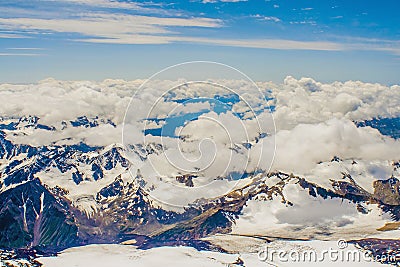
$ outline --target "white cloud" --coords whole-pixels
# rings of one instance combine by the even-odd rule
[[[68,2],[78,4],[95,6],[113,8],[134,9],[139,9],[143,8],[141,6],[134,2],[126,2],[114,0],[64,0],[54,0],[52,1],[63,2]]]
[[[280,39],[274,39],[226,38],[222,39],[207,37],[192,36],[183,33],[182,29],[187,27],[219,28],[224,26],[224,21],[217,18],[194,17],[179,11],[161,8],[162,4],[129,2],[123,1],[101,0],[53,0],[53,2],[65,4],[60,6],[60,10],[36,11],[20,8],[7,8],[6,12],[10,13],[8,18],[0,18],[0,26],[3,30],[0,34],[0,38],[36,38],[40,35],[58,33],[74,33],[78,35],[74,40],[80,42],[119,44],[163,44],[183,42],[201,44],[268,49],[342,51],[350,50],[363,51],[379,51],[400,56],[400,42],[392,40],[382,40],[341,36],[329,38],[324,41]],[[88,6],[85,8],[80,7],[81,13],[71,13],[70,9],[66,8],[65,3]],[[272,22],[281,22],[280,17],[255,15],[254,18]],[[317,25],[315,21],[307,20],[303,21],[292,21],[288,24],[302,24]],[[239,2],[243,0],[206,0],[202,2]],[[302,10],[311,10],[311,7],[307,7]],[[113,9],[124,9],[119,11]]]
[[[168,18],[144,16],[132,15],[115,15],[100,13],[102,14],[85,14],[79,19],[46,19],[24,18],[0,18],[0,25],[7,29],[13,30],[17,29],[49,31],[66,33],[64,32],[77,33],[86,36],[105,38],[121,39],[128,38],[142,34],[150,35],[158,34],[173,33],[166,27],[221,27],[221,21],[217,19],[201,18]]]
[[[26,56],[29,57],[42,56],[42,54],[28,53],[0,53],[0,56],[24,56],[22,57]]]
[[[115,34],[107,37],[97,38],[91,38],[75,39],[76,41],[96,43],[123,44],[155,44],[178,43],[188,43],[212,45],[235,47],[240,47],[266,49],[287,50],[303,50],[326,51],[343,51],[350,50],[381,51],[393,54],[400,54],[400,44],[396,43],[391,44],[381,43],[383,44],[371,43],[347,43],[331,41],[302,41],[286,39],[230,39],[226,38],[222,39],[201,37],[194,37],[178,35],[156,35],[134,34],[129,35],[125,34]],[[298,23],[312,23],[314,22],[295,22]]]
[[[334,240],[331,245],[336,246],[337,240],[345,236],[349,239],[357,239],[363,236],[376,237],[383,234],[376,230],[389,221],[391,221],[390,214],[381,211],[377,204],[368,205],[369,212],[365,214],[358,212],[356,204],[346,200],[317,197],[310,196],[307,191],[294,184],[287,184],[283,191],[285,199],[291,202],[294,206],[290,206],[282,202],[280,196],[274,196],[272,200],[266,201],[259,199],[253,199],[249,201],[233,227],[233,233],[238,234],[254,235],[277,236],[283,236],[295,239],[311,239]],[[281,181],[277,178],[275,182],[269,181],[272,186]],[[305,241],[306,246],[311,245],[310,241]],[[288,266],[296,266],[295,262]],[[328,238],[326,232],[330,233]],[[352,261],[351,266],[355,266]],[[392,232],[391,234],[398,235]]]
[[[328,121],[316,124],[300,124],[290,130],[282,130],[277,132],[275,140],[277,147],[273,169],[303,174],[317,166],[319,162],[324,162],[329,161],[335,156],[345,159],[352,159],[369,161],[374,160],[392,160],[398,158],[398,151],[400,151],[400,142],[387,137],[383,138],[377,130],[369,128],[357,128],[352,121],[341,119],[330,119]]]
[[[374,117],[391,117],[400,115],[400,86],[394,86],[390,87],[378,84],[365,83],[358,81],[336,82],[329,84],[324,84],[309,78],[303,78],[298,80],[289,76],[284,80],[284,84],[272,91],[277,109],[274,115],[278,129],[289,129],[300,123],[317,123],[325,121],[332,118],[344,118],[352,120],[357,120],[370,119]]]
[[[189,43],[213,45],[267,49],[290,50],[311,50],[334,51],[356,50],[377,51],[400,55],[400,42],[391,40],[381,40],[361,38],[355,38],[337,37],[335,41],[289,40],[291,39],[251,39],[247,38],[239,39],[222,39],[207,37],[190,36],[186,34],[182,34],[181,30],[186,27],[217,28],[223,27],[224,23],[221,19],[198,17],[183,17],[177,14],[167,17],[160,16],[132,15],[118,13],[114,14],[108,13],[92,13],[75,14],[74,17],[58,18],[38,18],[28,17],[0,18],[0,26],[8,32],[0,34],[0,38],[31,38],[40,34],[65,33],[74,33],[78,35],[74,40],[80,42],[119,44],[148,44]],[[133,3],[101,1],[90,1],[70,0],[74,2],[96,4],[107,3],[111,5],[124,5]],[[280,22],[280,18],[272,16],[262,16],[258,14],[252,17],[265,21]],[[289,24],[306,24],[317,25],[314,21],[293,21]]]
[[[29,38],[28,36],[25,36],[21,34],[7,33],[0,33],[0,38],[7,39],[14,39]]]
[[[308,24],[314,26],[318,25],[317,24],[316,21],[312,20],[303,20],[301,21],[290,21],[289,23],[293,25],[304,25]]]
[[[165,36],[143,35],[132,35],[130,36],[115,36],[115,38],[99,38],[79,39],[78,41],[97,43],[124,44],[150,44],[183,43],[189,43],[224,46],[241,47],[266,49],[289,50],[312,50],[335,51],[343,50],[343,46],[341,44],[329,42],[298,41],[277,39],[264,39],[260,40],[254,39],[250,40],[242,39],[219,39],[195,37],[175,36]]]
[[[134,89],[138,87],[141,81],[125,82],[116,80],[112,81],[107,80],[101,83],[83,82],[65,82],[49,79],[33,85],[16,85],[4,84],[0,85],[0,95],[9,100],[1,107],[0,112],[1,116],[12,117],[35,115],[41,118],[41,123],[48,125],[56,125],[64,120],[72,120],[79,116],[85,116],[92,117],[99,116],[111,119],[118,123],[122,123],[123,111]]]
[[[249,0],[202,0],[202,3],[206,4],[207,3],[215,3],[220,2],[231,3],[242,2],[246,2]]]
[[[12,48],[7,48],[7,50],[44,50],[43,48],[31,47],[10,47]]]
[[[277,106],[274,116],[277,133],[254,146],[251,150],[251,161],[247,169],[251,171],[258,167],[259,153],[265,148],[261,166],[267,169],[272,156],[270,149],[275,141],[277,148],[273,169],[302,173],[316,167],[319,161],[329,161],[334,155],[346,159],[354,158],[364,160],[384,160],[397,159],[400,146],[400,142],[382,136],[377,130],[370,128],[357,128],[352,121],[383,117],[400,116],[400,86],[386,86],[353,81],[324,84],[309,78],[296,79],[288,76],[283,84],[259,83],[260,88],[271,88],[274,99],[269,104]],[[37,84],[29,85],[16,85],[4,84],[0,85],[0,97],[7,100],[0,108],[0,116],[5,117],[14,117],[34,115],[40,117],[40,123],[57,127],[55,132],[38,129],[25,131],[20,134],[7,136],[16,143],[28,143],[39,146],[54,143],[71,144],[83,141],[91,145],[107,145],[121,142],[122,123],[126,108],[135,90],[142,84],[142,80],[131,81],[107,80],[99,83],[89,82],[63,82],[50,79]],[[254,140],[258,133],[257,124],[252,120],[241,121],[231,114],[216,114],[212,112],[204,115],[221,123],[225,128],[215,125],[211,127],[208,120],[197,120],[185,126],[182,133],[188,137],[185,150],[190,154],[199,156],[200,141],[210,137],[220,155],[216,157],[217,166],[225,167],[224,160],[230,157],[232,143],[239,144],[248,140]],[[147,111],[165,91],[177,82],[171,81],[157,81],[135,101],[135,116],[146,118],[149,115]],[[180,104],[173,102],[164,102],[149,114],[155,118],[162,118],[172,111],[176,113],[199,111],[209,107],[209,103],[191,103],[184,107]],[[98,117],[112,120],[118,127],[106,124],[96,128],[76,128],[70,127],[62,130],[61,121],[75,120],[79,116]],[[197,89],[185,87],[175,92],[177,97],[203,97],[208,94],[218,94],[215,90],[205,91],[201,85]],[[129,129],[133,142],[143,141],[142,124],[131,124]],[[242,81],[223,81],[240,95],[245,96],[248,89]],[[233,170],[245,161],[246,154],[241,155],[245,150],[240,150],[229,168]],[[258,116],[260,121],[264,121],[263,116],[269,115],[267,110]],[[247,101],[253,105],[259,100],[246,97]],[[209,174],[222,172],[223,169],[211,169]],[[241,105],[233,108],[239,112],[245,111]],[[204,162],[199,164],[207,163],[210,159],[204,158]],[[158,125],[149,125],[152,129]],[[171,149],[173,143],[167,143]],[[170,169],[162,167],[166,172]],[[212,150],[213,146],[206,148]]]
[[[269,21],[280,22],[281,20],[279,18],[275,17],[264,17],[264,20]]]
[[[249,16],[258,20],[263,21],[268,21],[279,22],[282,20],[277,17],[271,16],[265,16],[258,14],[254,15]]]
[[[229,46],[239,47],[260,48],[268,49],[289,50],[314,50],[333,51],[337,51],[344,50],[344,46],[339,43],[330,42],[308,41],[299,41],[279,39],[222,39],[200,38],[193,38],[187,37],[185,38],[178,38],[178,41],[184,41],[188,42],[210,44],[214,45]]]

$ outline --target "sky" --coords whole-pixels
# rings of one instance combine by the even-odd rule
[[[1,0],[0,5],[0,83],[31,83],[50,77],[65,80],[103,80],[108,78],[129,80],[148,77],[166,67],[182,62],[200,60],[221,62],[241,70],[254,80],[280,82],[288,75],[298,78],[310,77],[323,82],[358,80],[389,85],[400,84],[400,17],[398,11],[400,4],[397,0],[366,1],[356,0],[295,0],[198,0],[167,2],[155,0],[151,1],[107,0]]]

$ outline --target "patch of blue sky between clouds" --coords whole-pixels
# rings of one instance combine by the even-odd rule
[[[176,138],[181,137],[176,132],[177,128],[184,126],[187,122],[198,120],[200,116],[204,115],[210,112],[214,112],[219,115],[222,113],[230,112],[242,120],[245,119],[243,112],[233,112],[233,106],[241,101],[240,97],[236,94],[222,95],[215,95],[214,98],[198,98],[192,99],[188,98],[184,99],[174,99],[173,94],[166,97],[166,100],[178,103],[184,105],[183,110],[186,105],[193,103],[204,103],[206,102],[210,104],[210,109],[206,109],[196,112],[189,112],[181,114],[175,114],[162,119],[158,118],[148,118],[147,121],[159,123],[163,122],[162,127],[156,128],[146,129],[143,131],[145,135],[150,134],[154,136],[160,136]],[[271,112],[275,111],[275,106],[262,105],[260,104],[252,111],[254,116],[256,116],[267,110]],[[265,96],[266,101],[274,99],[269,96]]]

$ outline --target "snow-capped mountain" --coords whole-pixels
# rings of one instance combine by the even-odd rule
[[[297,80],[288,77],[282,88],[268,83],[269,100],[276,118],[276,133],[255,132],[244,140],[240,139],[240,134],[232,135],[233,145],[228,146],[218,130],[201,132],[206,125],[196,121],[206,112],[212,113],[209,117],[228,124],[236,122],[219,106],[210,108],[203,102],[184,104],[178,101],[179,94],[168,96],[168,100],[190,109],[190,114],[196,114],[196,118],[182,117],[178,111],[172,123],[161,116],[146,120],[155,129],[168,129],[168,124],[182,134],[174,136],[169,133],[167,142],[161,142],[162,134],[152,131],[146,143],[129,141],[129,146],[115,142],[115,134],[128,130],[137,133],[126,125],[122,128],[120,115],[101,113],[102,102],[95,105],[99,115],[81,115],[68,119],[62,114],[33,114],[30,109],[24,114],[2,116],[0,123],[0,247],[17,254],[51,253],[75,246],[95,244],[129,244],[141,249],[182,245],[225,253],[253,253],[260,242],[286,240],[318,240],[331,241],[344,238],[356,246],[376,252],[384,238],[394,248],[399,241],[392,240],[400,237],[400,177],[398,117],[381,117],[388,111],[372,106],[370,97],[359,96],[356,89],[350,97],[339,96],[329,108],[323,95],[333,95],[333,90],[343,91],[346,86],[358,88],[359,84],[324,85],[308,79]],[[189,166],[187,171],[170,171],[163,158],[174,149],[171,140],[179,140],[185,143],[184,153],[196,159],[198,142],[209,132],[218,152],[227,150],[238,159],[225,176],[217,175],[196,165]],[[265,159],[254,157],[273,137],[278,148],[272,168],[262,165]],[[83,85],[79,83],[70,87],[90,91],[97,86],[106,88],[98,95],[109,94],[110,85]],[[206,187],[205,191],[194,191],[210,183],[229,189],[214,192]],[[237,99],[230,96],[223,98],[218,93],[218,99],[233,108]],[[250,160],[242,172],[237,171],[242,159],[248,152]],[[295,101],[315,103],[315,107],[306,106],[299,117],[301,105]],[[166,200],[184,199],[184,205],[171,205]],[[178,185],[179,189],[171,192],[164,184]],[[237,112],[248,128],[252,129],[253,125]],[[66,86],[52,81],[44,86]],[[235,259],[228,262],[240,266],[242,260]],[[376,94],[384,95],[385,89],[378,87]],[[247,248],[240,238],[250,238]],[[215,159],[220,164],[227,154]],[[120,91],[123,103],[127,94]],[[261,165],[255,165],[255,159],[260,160]],[[322,118],[314,115],[322,112]],[[203,151],[211,151],[211,145]],[[201,170],[193,174],[196,167]]]
[[[75,145],[32,147],[28,145],[16,145],[9,141],[4,133],[1,140],[2,164],[1,222],[6,226],[1,233],[1,242],[5,247],[12,248],[39,247],[43,249],[57,250],[73,246],[94,243],[117,243],[133,239],[141,241],[144,247],[152,244],[196,240],[219,233],[230,233],[258,235],[274,238],[280,237],[305,238],[325,237],[334,234],[338,227],[325,228],[325,232],[321,232],[322,224],[314,228],[310,225],[306,233],[285,234],[291,227],[286,227],[263,233],[246,229],[249,207],[256,205],[278,205],[289,211],[304,208],[304,203],[296,203],[297,196],[287,193],[291,190],[303,195],[305,203],[312,201],[326,202],[347,203],[345,209],[353,208],[360,221],[372,216],[377,210],[395,222],[400,219],[400,181],[394,176],[386,180],[375,179],[372,193],[365,189],[352,177],[349,167],[362,164],[355,161],[345,162],[336,156],[326,163],[319,164],[342,168],[340,179],[331,179],[328,186],[321,186],[312,182],[312,178],[302,177],[282,172],[256,173],[240,181],[235,190],[218,198],[198,200],[198,203],[179,212],[165,210],[140,187],[141,176],[131,177],[128,172],[131,163],[123,156],[123,148],[117,146],[91,147],[84,144]],[[9,131],[37,127],[39,119],[30,120],[36,123],[22,126],[17,122]],[[141,159],[145,160],[147,154],[158,153],[152,148],[147,149],[137,146]],[[364,229],[362,234],[378,234],[377,229],[385,226],[384,221],[376,222],[377,228]],[[397,174],[400,162],[391,162],[392,174]],[[345,229],[340,229],[348,235],[353,231],[350,227],[347,234]],[[271,214],[262,219],[270,218]],[[20,122],[28,119],[19,119]]]

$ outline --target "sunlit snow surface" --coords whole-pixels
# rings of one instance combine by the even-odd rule
[[[271,260],[266,260],[258,253],[245,252],[228,254],[228,253],[204,251],[198,251],[193,248],[187,247],[163,247],[146,250],[138,250],[131,246],[121,245],[90,245],[88,246],[71,248],[61,252],[59,256],[55,257],[39,258],[38,261],[44,264],[45,267],[61,267],[68,266],[81,267],[94,266],[98,267],[121,266],[144,266],[148,267],[169,266],[185,267],[188,266],[194,267],[215,266],[249,266],[253,267],[262,266],[322,266],[357,266],[382,266],[381,264],[371,261],[366,258],[360,257],[360,261],[338,261],[333,257],[321,257],[313,262],[297,262],[288,258],[289,259],[275,257]],[[280,241],[269,244],[268,247],[278,250],[280,249],[298,251],[315,251],[319,256],[324,250],[337,249],[336,242],[313,241],[305,242],[293,241]],[[348,251],[357,251],[354,245],[350,245],[341,251],[346,254]],[[240,265],[235,265],[238,261],[238,259],[242,261]]]

